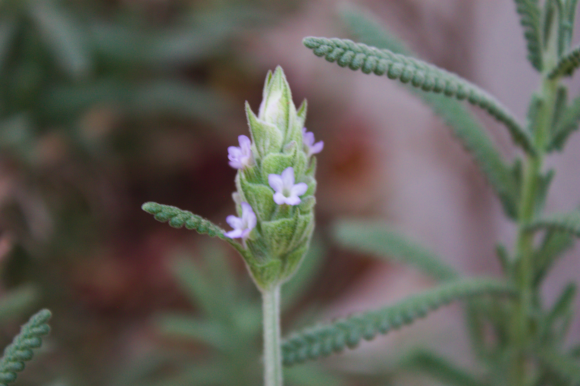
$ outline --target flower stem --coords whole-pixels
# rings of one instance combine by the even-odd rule
[[[264,386],[283,386],[281,346],[280,311],[280,286],[277,285],[268,289],[262,290],[263,308],[264,349]]]

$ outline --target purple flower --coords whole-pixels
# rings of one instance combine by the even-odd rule
[[[254,160],[251,148],[251,141],[248,137],[244,135],[240,135],[238,138],[240,147],[232,146],[228,147],[228,154],[229,162],[230,166],[236,169],[242,169],[253,164]]]
[[[274,201],[279,205],[285,204],[290,205],[297,205],[301,203],[301,199],[299,197],[307,191],[308,187],[306,183],[302,183],[294,184],[295,179],[293,167],[288,167],[280,175],[272,174],[268,176],[269,185],[274,189],[275,193],[273,196]]]
[[[323,149],[324,145],[324,141],[320,141],[314,144],[315,140],[314,135],[312,132],[307,132],[305,126],[302,130],[303,134],[303,143],[307,150],[307,153],[308,157],[309,157],[314,154],[320,153]]]
[[[257,221],[256,216],[253,210],[249,204],[244,202],[241,203],[242,213],[241,218],[231,215],[226,218],[227,223],[234,229],[231,231],[225,233],[226,237],[234,239],[237,238],[241,238],[245,247],[245,241],[249,236],[250,233],[255,226]]]

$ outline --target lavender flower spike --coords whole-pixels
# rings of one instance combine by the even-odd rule
[[[324,145],[324,141],[320,141],[314,144],[315,140],[314,135],[312,132],[307,132],[307,129],[305,127],[302,129],[303,135],[303,143],[306,148],[307,156],[309,157],[314,154],[320,153],[323,149]]]
[[[257,220],[256,216],[253,210],[249,204],[243,201],[241,204],[242,214],[241,218],[231,215],[226,218],[227,223],[234,229],[231,231],[225,233],[226,237],[234,239],[237,238],[241,238],[245,247],[245,241],[248,237],[253,228],[256,226]]]
[[[245,167],[253,165],[254,160],[251,148],[251,141],[248,137],[244,135],[240,135],[238,138],[240,147],[232,146],[228,147],[228,154],[229,162],[230,166],[236,169],[244,169]]]
[[[274,189],[275,193],[273,196],[274,201],[279,205],[285,204],[290,205],[297,205],[301,203],[300,196],[307,192],[308,187],[306,183],[302,183],[294,184],[295,180],[294,171],[293,167],[288,167],[280,175],[272,174],[268,176],[269,185]]]

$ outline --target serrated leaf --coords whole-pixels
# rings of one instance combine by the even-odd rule
[[[537,355],[542,362],[563,379],[576,383],[580,382],[580,361],[564,354],[561,354],[549,348],[542,348],[537,350]]]
[[[534,68],[539,71],[542,71],[542,59],[541,12],[537,0],[515,0],[517,13],[520,15],[520,23],[524,30],[524,36],[527,43],[528,59]]]
[[[557,230],[575,235],[576,237],[580,237],[580,210],[576,210],[572,212],[551,215],[535,220],[527,227],[532,230],[543,229],[552,229]]]
[[[360,70],[366,74],[386,75],[390,79],[397,80],[427,92],[441,93],[445,96],[467,101],[484,109],[498,120],[506,125],[514,141],[530,154],[535,154],[535,149],[529,132],[525,131],[509,111],[504,107],[493,97],[483,90],[458,76],[428,63],[384,49],[380,49],[346,39],[307,37],[303,42],[306,47],[312,49],[315,55],[326,58],[328,62],[335,62],[342,67],[348,67],[352,70]]]
[[[86,76],[92,71],[92,62],[89,50],[86,44],[87,39],[86,32],[64,9],[61,9],[53,3],[48,1],[31,2],[30,13],[37,27],[51,50],[55,61],[73,78],[78,78]]]
[[[557,150],[562,151],[566,141],[571,134],[578,129],[578,125],[580,121],[580,97],[576,97],[572,102],[561,114],[557,124],[552,130],[550,143],[548,146],[549,151]]]
[[[142,210],[153,215],[156,220],[162,222],[168,222],[171,227],[177,228],[181,228],[185,226],[187,230],[194,230],[202,234],[207,234],[213,237],[217,237],[224,240],[228,240],[228,238],[224,235],[225,231],[208,220],[203,218],[188,211],[185,211],[173,206],[159,204],[154,202],[143,203]]]
[[[341,245],[359,251],[372,254],[379,257],[411,265],[419,269],[426,274],[440,280],[448,280],[457,278],[458,274],[456,270],[447,264],[438,256],[416,243],[404,237],[384,224],[373,221],[341,220],[334,227],[334,236]]]
[[[563,55],[558,61],[554,68],[549,72],[548,79],[554,79],[564,76],[572,76],[573,74],[580,65],[580,47],[576,47]]]
[[[290,335],[282,344],[283,359],[286,366],[291,365],[328,356],[333,353],[341,352],[347,347],[353,348],[359,344],[362,339],[371,340],[379,334],[384,334],[410,324],[434,310],[453,301],[473,296],[491,294],[500,295],[513,294],[515,290],[511,286],[493,279],[470,279],[454,281],[440,286],[417,295],[412,296],[393,305],[377,310],[355,315],[326,324],[321,324]]]
[[[441,95],[423,92],[411,86],[407,86],[409,90],[422,99],[424,103],[428,106],[449,126],[453,133],[471,155],[482,172],[500,199],[506,213],[514,220],[517,214],[518,189],[507,166],[491,140],[475,116],[460,102]],[[399,40],[381,27],[380,23],[375,20],[366,13],[349,5],[343,10],[342,15],[352,31],[363,43],[380,48],[388,49],[395,53],[411,56],[416,56]]]
[[[50,332],[50,328],[48,322],[52,315],[49,310],[43,309],[31,317],[21,328],[19,334],[15,337],[10,345],[5,348],[4,353],[0,361],[0,379],[3,384],[15,383],[18,373],[25,369],[25,362],[30,361],[34,355],[33,349],[39,349],[42,345],[42,338]]]

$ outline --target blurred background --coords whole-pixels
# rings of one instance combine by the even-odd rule
[[[246,99],[257,111],[266,72],[281,64],[289,80],[296,105],[307,97],[309,104],[307,126],[326,147],[318,159],[317,228],[313,248],[296,279],[284,288],[284,331],[389,303],[435,284],[410,268],[341,248],[331,234],[334,221],[347,217],[382,219],[430,247],[466,274],[499,274],[493,246],[499,240],[511,246],[514,231],[489,187],[459,143],[429,109],[395,83],[328,65],[301,45],[307,35],[353,38],[339,12],[346,4],[336,1],[230,0],[3,0],[0,4],[0,344],[7,345],[22,322],[38,308],[47,307],[54,311],[53,332],[41,354],[18,379],[21,385],[83,386],[178,385],[260,385],[260,300],[237,254],[215,241],[156,222],[139,208],[148,200],[188,209],[226,227],[225,217],[233,212],[234,170],[228,166],[227,151],[247,129],[243,105]],[[487,88],[523,119],[530,93],[538,86],[538,77],[526,60],[525,45],[512,0],[369,0],[350,3],[367,11],[424,58]],[[393,365],[417,344],[436,347],[465,366],[473,366],[459,307],[447,307],[415,325],[334,358],[288,369],[289,385],[343,385],[434,384]],[[547,210],[564,210],[578,205],[580,194],[580,135],[571,139],[566,155],[557,155],[547,162],[558,170]],[[545,287],[546,299],[553,298],[565,280],[577,278],[580,267],[580,251],[577,247],[561,261]],[[476,111],[508,160],[516,155],[507,135],[494,121]],[[580,322],[576,317],[571,337],[580,338]],[[577,94],[580,86],[574,82],[570,93]]]

